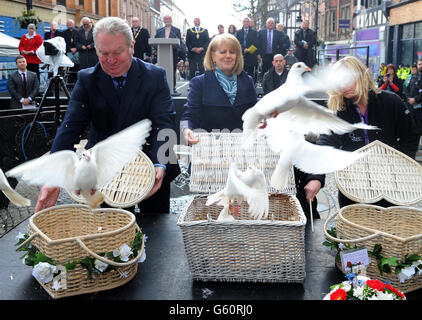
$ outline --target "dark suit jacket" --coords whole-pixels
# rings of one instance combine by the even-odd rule
[[[8,84],[8,88],[11,98],[10,107],[11,109],[22,108],[22,104],[20,102],[21,98],[25,98],[30,97],[34,101],[39,92],[39,81],[36,73],[27,70],[27,96],[25,97],[22,95],[24,94],[23,79],[19,73],[20,72],[16,71],[9,75]]]
[[[281,47],[282,40],[282,36],[279,30],[273,29],[273,35],[272,48],[271,53],[274,54],[281,54],[282,52],[282,45]],[[267,51],[267,33],[268,29],[263,29],[258,32],[259,48],[259,52],[258,52],[262,57]]]
[[[46,32],[44,35],[44,40],[48,40],[55,37],[59,36],[63,36],[61,35],[61,31],[57,30],[56,30],[53,37],[51,37],[51,31]]]
[[[299,61],[303,62],[309,66],[309,67],[313,67],[315,63],[314,54],[314,49],[313,49],[316,44],[316,36],[314,30],[308,29],[305,31],[301,28],[295,32],[294,37],[294,42],[296,46],[295,56],[297,57]],[[308,44],[308,49],[304,48],[304,44],[302,40],[306,41]]]
[[[210,40],[209,35],[207,29],[200,27],[199,39],[197,39],[197,35],[194,30],[195,30],[195,28],[189,29],[187,30],[186,37],[186,46],[188,50],[188,58],[205,56],[208,46]],[[204,48],[204,49],[201,54],[198,54],[192,51],[193,50],[191,49],[196,47],[200,47]]]
[[[190,82],[189,92],[185,106],[185,111],[181,119],[181,130],[186,128],[195,129],[200,128],[209,132],[213,129],[227,129],[231,130],[238,129],[242,129],[243,122],[241,118],[244,112],[256,104],[257,98],[253,80],[246,72],[242,71],[237,80],[237,93],[233,106],[230,102],[227,95],[220,85],[213,71],[205,71],[204,74],[194,77]]]
[[[51,152],[67,149],[72,150],[74,144],[79,142],[81,136],[90,124],[86,149],[90,148],[97,143],[137,122],[147,118],[152,121],[152,129],[151,134],[143,148],[143,152],[148,155],[154,164],[158,163],[158,152],[161,146],[169,148],[171,154],[173,147],[168,141],[160,141],[157,137],[160,129],[172,129],[176,135],[174,119],[175,109],[170,93],[164,69],[142,61],[138,58],[133,58],[131,67],[128,72],[125,86],[121,95],[120,102],[118,93],[113,84],[112,78],[103,71],[100,64],[93,67],[82,70],[78,73],[78,79],[71,96],[64,119],[56,134],[52,147]],[[178,165],[174,164],[162,163],[167,166],[166,174],[162,187],[159,192],[141,203],[144,207],[143,212],[169,212],[170,183],[180,172]]]
[[[74,41],[76,34],[77,30],[76,29],[72,29],[72,30],[67,29],[63,31],[62,31],[60,35],[61,36],[65,39],[66,45],[66,52],[70,52],[70,49],[76,47],[74,43]]]
[[[98,59],[93,38],[93,28],[89,31],[87,39],[85,36],[85,31],[82,26],[77,32],[74,39],[74,44],[77,49],[79,53],[79,60],[80,68],[82,69],[94,66],[98,61]],[[82,46],[90,45],[91,49],[82,50]]]
[[[144,54],[148,55],[146,56],[151,56],[152,52],[151,47],[148,42],[150,37],[150,35],[148,29],[141,27],[139,33],[134,35],[135,44],[134,47],[134,56],[142,60],[144,60]],[[133,32],[133,27],[132,29],[132,34]]]
[[[244,45],[244,28],[240,28],[236,33],[236,37],[240,43],[242,48],[242,53],[243,53],[245,66],[257,66],[258,62],[257,55],[259,51],[259,49],[258,32],[250,27],[248,30],[246,41],[246,47]],[[258,50],[253,53],[244,53],[244,49],[251,47],[249,46],[254,45]]]

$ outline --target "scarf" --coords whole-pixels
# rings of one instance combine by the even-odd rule
[[[227,95],[231,104],[233,104],[235,100],[237,92],[237,77],[234,73],[232,76],[228,77],[218,68],[216,68],[215,73],[217,79],[220,85],[223,89],[224,91]]]

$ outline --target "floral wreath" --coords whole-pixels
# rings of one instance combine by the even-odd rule
[[[53,281],[52,289],[56,291],[67,288],[66,281],[66,277],[67,271],[75,269],[78,264],[87,270],[87,275],[88,279],[96,279],[95,274],[99,274],[115,270],[120,273],[120,278],[128,278],[128,271],[121,271],[116,267],[103,262],[98,259],[88,256],[84,258],[68,262],[64,265],[57,265],[52,259],[45,255],[36,247],[29,243],[17,251],[27,251],[21,258],[23,264],[33,267],[32,274],[36,279],[45,284],[49,283]],[[137,257],[140,250],[148,238],[139,230],[136,234],[130,246],[125,243],[121,247],[110,252],[100,253],[99,255],[107,258],[115,262],[126,262]],[[24,234],[20,232],[17,236],[18,242],[16,246],[20,245],[29,238],[29,233]],[[146,258],[145,249],[138,262],[144,262]]]

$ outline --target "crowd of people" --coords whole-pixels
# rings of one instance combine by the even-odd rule
[[[148,201],[142,201],[147,212],[169,212],[170,181],[178,174],[178,166],[159,158],[158,149],[165,143],[156,136],[161,129],[175,130],[175,108],[164,70],[154,65],[154,51],[148,43],[149,31],[140,26],[138,18],[132,17],[132,27],[125,20],[114,17],[102,18],[94,28],[89,18],[83,18],[81,27],[76,31],[73,21],[68,21],[68,30],[58,32],[53,24],[46,38],[62,35],[68,45],[68,56],[78,63],[79,74],[62,125],[58,129],[51,152],[72,148],[84,128],[91,124],[88,147],[144,118],[152,119],[154,134],[146,152],[156,165],[156,182]],[[165,25],[157,31],[155,38],[179,38],[182,44],[173,50],[175,76],[190,80],[185,110],[181,118],[180,129],[187,144],[191,145],[199,142],[195,134],[196,128],[210,132],[217,129],[242,130],[242,115],[258,101],[256,87],[258,63],[262,65],[262,84],[265,95],[281,86],[286,81],[289,70],[295,62],[303,61],[311,68],[316,64],[314,50],[316,38],[307,20],[297,32],[292,42],[284,32],[282,25],[275,26],[274,19],[267,19],[265,28],[257,31],[253,27],[253,21],[246,17],[240,30],[231,25],[226,34],[221,24],[218,34],[210,38],[207,29],[201,27],[200,18],[195,18],[193,27],[187,30],[185,42],[178,28],[174,27],[170,16],[164,16]],[[352,134],[321,136],[311,142],[352,151],[375,140],[380,140],[414,158],[418,147],[422,120],[422,58],[407,71],[390,64],[381,66],[378,84],[368,68],[357,58],[350,56],[336,61],[360,76],[351,86],[343,91],[329,93],[328,108],[332,110],[341,118],[351,123],[364,122],[382,129],[376,131],[356,130]],[[295,169],[297,194],[305,213],[309,217],[309,202],[312,201],[314,218],[318,218],[315,196],[324,185],[325,177],[321,175],[310,175]],[[36,71],[31,64],[37,64],[34,55],[36,47],[27,44],[43,43],[29,25],[28,33],[22,37],[21,56],[16,59],[18,72],[8,80],[26,78],[36,83]],[[36,211],[54,205],[58,195],[58,188],[42,187]],[[24,91],[10,86],[17,94],[13,105],[27,104],[34,100],[29,82]],[[341,205],[345,204],[345,199],[340,198]]]

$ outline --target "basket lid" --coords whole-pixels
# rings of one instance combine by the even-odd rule
[[[104,195],[104,200],[110,207],[125,208],[130,207],[142,201],[150,192],[155,182],[155,169],[153,164],[149,158],[139,149],[137,156],[130,162],[107,184],[98,188],[100,192]],[[66,190],[72,199],[80,203],[86,203],[85,199],[72,191]]]
[[[191,153],[191,165],[190,188],[190,192],[202,193],[206,194],[218,192],[225,187],[226,182],[231,163],[235,162],[240,170],[246,170],[248,165],[253,164],[264,173],[267,183],[267,189],[268,193],[283,193],[292,195],[296,195],[296,191],[293,167],[290,169],[288,185],[284,190],[278,190],[272,187],[269,182],[280,156],[271,150],[263,136],[258,136],[252,148],[244,149],[241,145],[241,139],[242,133],[206,132],[199,132],[195,134],[199,138],[200,142],[192,146]]]
[[[422,200],[422,167],[418,162],[399,151],[377,140],[355,151],[365,153],[363,157],[342,170],[335,172],[335,179],[338,189],[348,198],[356,202],[365,203],[374,203],[384,199],[396,205],[413,205]]]

